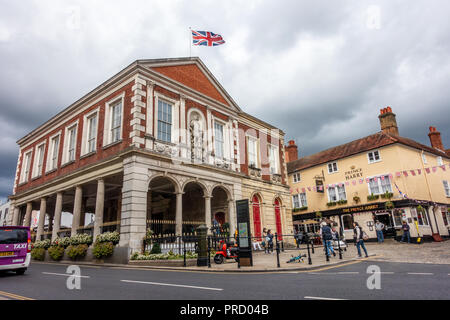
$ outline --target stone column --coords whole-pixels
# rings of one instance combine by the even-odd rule
[[[235,203],[233,199],[229,200],[228,203],[229,219],[230,231],[229,229],[230,236],[234,235],[234,234],[236,227],[236,218],[235,207]]]
[[[176,194],[176,234],[177,236],[181,236],[182,234],[182,202],[183,194],[185,193],[179,192],[177,193]]]
[[[95,216],[94,227],[94,241],[98,235],[101,234],[101,227],[103,223],[104,210],[105,188],[104,180],[99,178],[98,182],[96,200]]]
[[[45,220],[46,214],[46,198],[41,198],[40,209],[38,225],[36,239],[36,241],[40,241],[44,231]]]
[[[61,225],[61,221],[62,207],[63,194],[62,192],[58,192],[56,196],[56,201],[54,215],[54,222],[52,236],[52,241],[56,239],[58,237],[58,233],[60,229]]]
[[[148,167],[144,164],[145,159],[138,156],[130,156],[124,160],[124,170],[122,194],[120,236],[119,251],[126,250],[123,254],[128,259],[130,255],[136,252],[141,252],[144,238],[146,233],[147,199],[148,187]]]
[[[20,208],[18,207],[14,207],[13,212],[12,219],[12,223],[11,223],[13,226],[17,226],[19,224]]]
[[[32,206],[32,202],[31,202],[27,203],[25,218],[24,225],[24,226],[29,227],[30,227],[31,223]]]
[[[71,237],[77,234],[77,231],[80,225],[81,208],[82,204],[82,187],[80,186],[76,186],[74,201],[73,217],[71,233]]]
[[[208,235],[211,234],[211,196],[204,196],[205,200],[205,221],[207,229],[207,233]]]

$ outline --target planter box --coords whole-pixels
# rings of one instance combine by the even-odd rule
[[[127,263],[130,265],[141,266],[157,266],[176,267],[183,267],[184,265],[184,260],[182,259],[180,260],[131,260]],[[196,266],[197,264],[197,259],[186,259],[186,266],[190,267],[192,266]]]

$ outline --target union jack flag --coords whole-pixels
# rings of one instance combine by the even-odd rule
[[[225,43],[221,35],[208,31],[198,31],[192,30],[193,45],[204,46],[217,46]]]

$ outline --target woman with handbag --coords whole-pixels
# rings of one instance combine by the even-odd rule
[[[362,247],[365,253],[365,257],[369,257],[368,256],[367,250],[364,244],[364,240],[367,240],[368,238],[367,234],[364,232],[357,222],[355,222],[353,223],[354,229],[354,234],[355,244],[357,248],[358,252],[358,257],[361,257],[361,247]]]

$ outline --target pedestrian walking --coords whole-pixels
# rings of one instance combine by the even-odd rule
[[[353,223],[354,229],[354,236],[355,244],[357,248],[358,252],[358,257],[361,257],[361,247],[362,247],[365,253],[365,257],[369,257],[368,256],[367,250],[364,244],[364,232],[357,222],[355,222]]]
[[[404,239],[407,238],[407,242],[410,243],[410,228],[406,221],[407,220],[403,220],[402,225],[403,234],[400,242],[404,242]]]
[[[332,243],[333,238],[332,233],[332,231],[330,227],[326,222],[322,222],[321,225],[320,233],[326,254],[328,256],[330,256],[330,251],[335,257],[336,255]]]
[[[376,222],[375,226],[378,242],[379,243],[380,243],[384,242],[384,238],[383,231],[385,227],[385,225],[378,220],[376,220]]]
[[[273,251],[273,239],[274,235],[272,234],[270,228],[267,232],[266,239],[266,253],[272,253]]]
[[[294,230],[294,238],[296,242],[297,248],[299,248],[300,244],[300,231],[299,231],[295,229]]]

